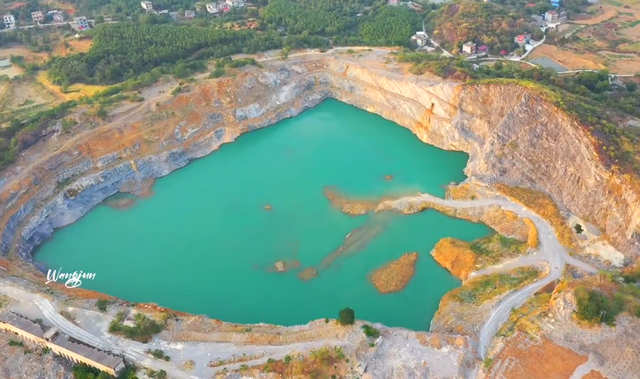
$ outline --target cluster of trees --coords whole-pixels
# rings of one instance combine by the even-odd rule
[[[576,291],[577,303],[576,316],[580,319],[592,323],[605,323],[609,325],[614,325],[616,316],[624,310],[624,301],[618,296],[608,296],[596,290],[587,290],[582,289]]]
[[[109,332],[123,335],[128,338],[139,342],[146,343],[152,338],[152,336],[160,332],[164,329],[164,325],[139,313],[135,315],[134,327],[127,326],[122,323],[126,315],[121,312],[117,316],[109,325]]]
[[[106,373],[82,363],[77,363],[72,368],[72,372],[74,376],[74,379],[138,379],[138,376],[136,376],[136,368],[131,366],[125,368],[116,378]],[[166,375],[163,377],[166,378]]]
[[[290,4],[288,0],[273,0],[265,10],[265,30],[234,30],[188,25],[172,25],[155,22],[136,24],[127,22],[100,25],[93,31],[93,46],[88,52],[75,54],[65,57],[54,57],[48,62],[49,74],[52,81],[65,87],[77,82],[102,85],[113,84],[132,79],[159,67],[166,71],[171,71],[179,78],[204,69],[204,60],[223,57],[238,53],[249,53],[285,47],[292,49],[306,47],[326,49],[331,46],[331,36],[337,43],[379,45],[405,45],[409,43],[409,38],[420,25],[420,16],[405,7],[384,7],[370,17],[359,19],[352,14],[358,10],[356,1],[342,3],[324,0],[310,0],[300,3]],[[289,27],[289,35],[285,37],[275,31],[275,24]],[[279,6],[288,10],[282,12]]]
[[[343,0],[305,0],[301,1],[283,0],[272,0],[264,10],[263,17],[266,26],[273,28],[280,27],[286,27],[288,33],[298,35],[318,35],[332,40],[335,45],[350,45],[365,44],[374,46],[403,45],[408,45],[410,36],[417,30],[421,30],[421,16],[406,7],[389,7],[384,4],[371,1]]]
[[[10,121],[9,126],[0,128],[0,171],[15,162],[18,153],[26,149],[39,141],[42,136],[44,130],[50,121],[63,117],[69,109],[76,105],[76,101],[69,101],[61,104],[49,110],[38,113],[26,122],[15,119]]]
[[[39,30],[29,29],[18,29],[1,33],[0,34],[0,46],[4,46],[14,44],[24,45],[31,50],[35,52],[52,52],[53,39],[45,32]],[[0,25],[4,25],[1,21]]]
[[[263,50],[282,48],[282,37],[276,32],[261,33],[251,30],[227,30],[189,26],[159,25],[137,25],[126,23],[100,25],[95,32],[93,45],[89,52],[62,57],[54,57],[48,62],[51,81],[60,85],[67,85],[78,82],[97,84],[113,84],[132,78],[161,66],[172,65],[181,60],[197,60],[222,57],[237,53],[253,53]]]

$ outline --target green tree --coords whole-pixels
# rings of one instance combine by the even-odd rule
[[[339,313],[339,323],[342,325],[350,325],[354,324],[355,320],[355,313],[353,309],[347,307],[347,308],[342,309]]]
[[[291,48],[290,46],[286,46],[281,50],[280,57],[283,61],[284,60],[288,59],[289,54],[291,50]]]
[[[576,233],[578,234],[582,234],[584,232],[583,228],[580,224],[576,224],[574,227]]]
[[[633,82],[627,82],[625,86],[627,90],[627,91],[631,92],[635,92],[637,89],[637,83]]]
[[[99,299],[96,301],[96,305],[97,309],[104,313],[106,313],[108,304],[109,303],[108,300],[104,299]]]
[[[577,307],[576,314],[579,319],[594,323],[598,323],[603,322],[610,325],[614,325],[616,316],[623,310],[624,305],[619,297],[609,297],[600,292],[593,290],[589,290],[585,292],[581,291],[576,291],[577,301]]]

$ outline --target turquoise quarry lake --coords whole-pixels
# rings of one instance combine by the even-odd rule
[[[463,169],[469,157],[464,153],[448,152],[422,143],[408,130],[378,116],[334,100],[328,100],[296,117],[267,128],[242,135],[234,143],[223,145],[218,151],[158,180],[152,197],[137,200],[134,206],[125,210],[99,205],[74,224],[59,230],[37,250],[35,259],[53,269],[61,268],[65,272],[82,271],[96,273],[95,280],[83,280],[82,288],[96,290],[133,302],[154,302],[166,307],[231,322],[294,325],[325,317],[335,318],[341,308],[355,308],[357,318],[417,330],[427,330],[443,294],[459,285],[459,281],[436,263],[428,253],[441,237],[449,237],[470,240],[487,235],[491,230],[485,226],[451,218],[431,210],[413,215],[376,214],[356,217],[343,214],[332,206],[322,192],[325,186],[334,186],[347,196],[366,197],[424,192],[444,197],[444,184],[465,180]],[[370,272],[408,252],[419,252],[415,276],[403,291],[391,294],[380,294],[367,278]],[[297,276],[302,268],[319,265],[325,257],[340,247],[353,230],[351,240],[343,254],[313,280],[304,281]],[[272,269],[275,261],[300,260],[301,269],[278,273]]]

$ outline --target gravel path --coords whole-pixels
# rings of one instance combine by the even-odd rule
[[[512,308],[518,308],[539,289],[561,277],[565,264],[570,264],[590,273],[598,273],[597,269],[588,264],[571,257],[558,241],[553,228],[548,222],[526,208],[507,199],[498,197],[491,199],[469,200],[449,200],[438,198],[428,194],[421,195],[385,202],[384,204],[398,210],[409,210],[423,203],[432,203],[455,208],[470,208],[496,205],[504,209],[517,213],[519,216],[529,218],[537,228],[540,244],[537,252],[531,256],[524,256],[502,267],[516,267],[520,261],[530,265],[547,263],[550,271],[546,277],[523,288],[507,296],[496,306],[488,320],[484,324],[480,331],[478,352],[481,358],[485,358],[492,339],[495,334],[508,318]]]

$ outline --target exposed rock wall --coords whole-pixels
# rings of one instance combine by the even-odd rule
[[[547,192],[563,207],[598,226],[607,234],[615,246],[629,256],[639,252],[640,199],[623,177],[609,173],[598,161],[587,133],[563,113],[525,88],[513,85],[486,85],[464,86],[454,82],[406,76],[396,70],[370,65],[348,57],[332,57],[297,63],[277,63],[263,70],[253,69],[231,78],[205,82],[191,92],[172,99],[139,122],[88,133],[71,146],[24,170],[16,169],[0,179],[0,253],[4,255],[13,250],[29,261],[31,251],[57,228],[75,221],[97,204],[133,181],[145,181],[163,176],[195,159],[206,155],[245,132],[270,125],[296,115],[328,98],[334,98],[380,115],[410,129],[423,141],[445,149],[465,151],[471,155],[465,173],[473,179],[490,184],[498,182],[530,187]]]

